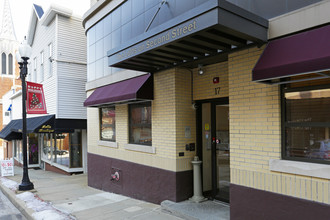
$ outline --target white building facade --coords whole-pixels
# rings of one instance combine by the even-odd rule
[[[59,6],[52,5],[45,13],[41,7],[34,4],[30,19],[27,37],[27,43],[32,47],[32,52],[28,66],[28,70],[27,81],[42,84],[44,92],[47,109],[47,115],[28,115],[28,150],[29,166],[36,166],[48,170],[64,173],[86,172],[86,144],[87,140],[86,129],[86,110],[82,104],[86,97],[84,86],[86,82],[86,39],[80,18],[72,14],[72,10]],[[13,140],[13,155],[17,162],[21,162],[21,142],[19,136],[8,138]],[[10,97],[12,104],[13,112],[21,108],[15,100],[21,98],[21,95],[15,94]],[[15,127],[14,121],[20,120],[21,116],[14,119],[11,124]],[[42,129],[46,126],[48,129]],[[19,128],[11,128],[14,130]]]

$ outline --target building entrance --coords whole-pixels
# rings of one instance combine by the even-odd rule
[[[203,191],[206,196],[229,203],[230,168],[230,154],[229,147],[230,149],[229,130],[229,110],[228,99],[219,100],[201,103],[199,112],[201,116],[199,122],[201,136],[200,140],[202,149],[199,149],[203,163],[202,164],[203,180],[202,178],[203,186]]]

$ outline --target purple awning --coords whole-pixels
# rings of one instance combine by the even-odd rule
[[[313,73],[319,73],[321,77],[329,77],[329,74],[323,72],[330,70],[330,25],[307,31],[287,37],[269,42],[263,53],[259,59],[252,72],[252,80],[268,83],[279,83],[288,80],[280,80],[287,77]]]
[[[153,80],[151,74],[146,74],[144,75],[122,81],[112,84],[98,88],[88,97],[84,103],[84,106],[89,107],[95,107],[110,104],[131,102],[147,100],[153,100]]]

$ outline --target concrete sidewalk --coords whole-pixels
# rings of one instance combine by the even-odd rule
[[[56,220],[61,219],[77,219],[81,220],[88,219],[114,219],[169,220],[178,220],[182,218],[171,215],[163,211],[160,205],[153,204],[119,195],[98,190],[87,186],[87,176],[84,174],[68,176],[51,172],[40,170],[29,169],[29,176],[34,185],[35,190],[31,192],[18,192],[13,189],[18,185],[11,189],[7,187],[15,182],[20,184],[22,179],[22,168],[15,167],[15,176],[11,177],[0,178],[0,188],[4,193],[21,212],[29,219],[52,219]],[[31,194],[34,200],[31,203]]]

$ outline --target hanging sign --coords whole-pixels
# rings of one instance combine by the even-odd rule
[[[2,160],[0,161],[1,165],[1,175],[2,177],[7,176],[14,176],[14,168],[13,159],[10,159],[6,160]]]
[[[27,114],[47,114],[46,106],[43,88],[43,85],[41,84],[29,82],[27,82]]]

